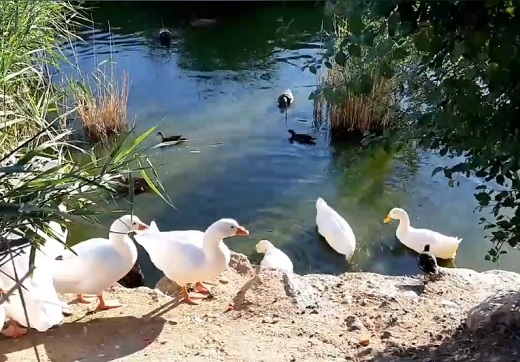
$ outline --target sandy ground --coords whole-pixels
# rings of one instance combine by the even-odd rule
[[[19,340],[0,338],[0,361],[36,361],[34,343],[41,361],[65,362],[81,361],[343,361],[520,361],[520,340],[512,334],[493,332],[475,334],[464,328],[465,313],[483,298],[473,286],[448,278],[423,286],[418,278],[385,277],[376,274],[350,273],[339,276],[289,277],[285,274],[268,270],[258,274],[248,266],[238,267],[238,271],[227,271],[213,290],[213,297],[196,306],[180,303],[176,288],[162,285],[161,289],[172,296],[148,288],[128,289],[114,286],[106,295],[125,304],[121,308],[88,315],[94,305],[73,305],[73,315],[62,325],[45,333],[33,332]]]

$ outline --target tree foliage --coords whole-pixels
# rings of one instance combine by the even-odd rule
[[[348,59],[363,57],[374,64],[382,76],[398,78],[400,87],[396,91],[402,101],[401,110],[403,118],[399,129],[387,135],[386,142],[403,141],[412,138],[418,140],[420,145],[437,152],[442,156],[461,156],[464,161],[451,167],[437,168],[434,173],[443,172],[452,186],[458,184],[457,177],[474,175],[483,179],[485,184],[478,186],[475,195],[482,208],[490,207],[493,221],[481,220],[490,231],[494,246],[485,259],[497,261],[504,243],[516,247],[520,247],[520,143],[518,114],[520,110],[520,21],[514,14],[519,1],[410,1],[391,0],[387,1],[352,1],[339,3],[335,13],[347,20],[349,33],[334,42],[340,46],[330,47],[321,62],[333,63],[337,66],[344,66]],[[371,75],[362,72],[346,86],[368,95],[371,87]]]

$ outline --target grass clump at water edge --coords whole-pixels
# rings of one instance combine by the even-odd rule
[[[72,87],[72,95],[78,116],[81,120],[86,138],[91,142],[101,142],[106,143],[111,136],[115,136],[128,131],[127,114],[127,109],[129,89],[129,77],[126,71],[122,77],[122,82],[118,82],[111,71],[109,75],[98,68],[90,78],[84,77],[83,83],[71,82],[77,85]]]
[[[318,77],[318,92],[314,104],[314,116],[318,122],[327,121],[332,134],[375,132],[380,132],[386,129],[393,127],[395,118],[394,110],[396,105],[395,92],[397,84],[393,79],[388,79],[379,75],[372,62],[367,59],[367,53],[357,59],[348,55],[344,65],[340,65],[334,62],[326,74]],[[373,86],[371,91],[368,95],[356,94],[349,89],[349,83],[361,74],[368,74],[373,79]],[[348,27],[346,21],[337,16],[334,22],[335,36],[337,40],[336,49],[339,49],[340,43],[344,37],[349,35]]]

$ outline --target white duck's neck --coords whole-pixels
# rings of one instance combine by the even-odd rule
[[[111,241],[112,245],[116,250],[120,256],[126,259],[133,259],[134,255],[137,255],[137,250],[134,244],[130,238],[127,234],[111,231],[109,234],[109,240]]]
[[[205,256],[208,260],[212,260],[218,261],[225,260],[225,255],[220,247],[220,243],[222,242],[222,238],[216,236],[214,231],[212,231],[211,225],[205,232],[203,239],[203,248]]]
[[[399,224],[396,231],[397,234],[408,232],[410,228],[410,220],[408,214],[405,212],[403,212],[400,216],[399,220]]]

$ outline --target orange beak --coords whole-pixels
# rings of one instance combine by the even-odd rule
[[[149,229],[149,226],[143,223],[141,223],[140,225],[139,223],[138,230],[141,231]]]
[[[239,226],[237,229],[236,234],[234,235],[241,236],[247,236],[249,235],[249,231],[245,228],[243,226]]]

